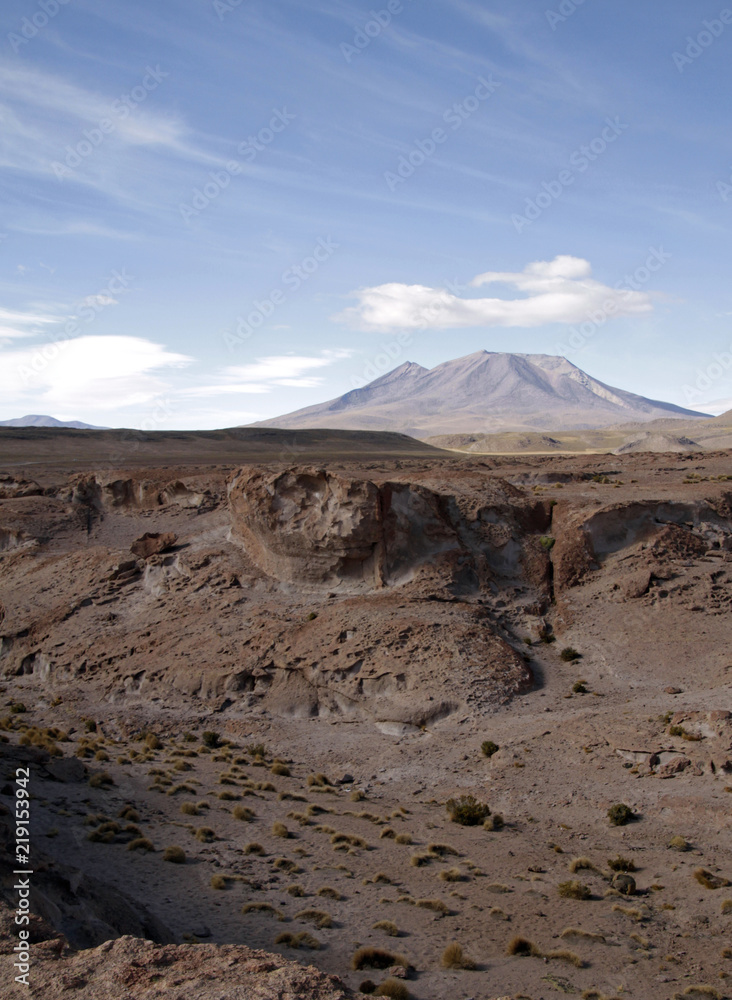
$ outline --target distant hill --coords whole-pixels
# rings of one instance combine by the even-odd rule
[[[37,427],[48,428],[52,427],[78,429],[91,430],[101,430],[106,428],[99,427],[79,421],[61,421],[51,416],[45,415],[28,415],[26,416],[4,421],[0,421],[0,426],[9,427]]]
[[[652,421],[663,417],[709,419],[708,415],[612,387],[591,377],[563,357],[480,351],[428,369],[409,361],[385,375],[338,398],[252,425],[257,427],[398,430],[421,439],[442,435],[512,431],[581,430]]]

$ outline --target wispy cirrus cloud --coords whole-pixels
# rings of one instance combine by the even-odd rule
[[[539,261],[528,264],[522,272],[485,272],[475,277],[468,285],[473,288],[499,284],[517,290],[523,296],[512,298],[472,298],[462,297],[444,288],[393,283],[359,289],[351,294],[358,300],[356,304],[332,318],[367,332],[389,332],[395,330],[434,330],[476,327],[536,327],[551,323],[575,323],[583,320],[594,310],[602,308],[613,316],[631,316],[650,312],[654,308],[650,293],[613,288],[593,279],[590,261],[562,254],[550,261]]]
[[[262,357],[247,365],[228,366],[217,373],[214,383],[183,389],[185,395],[196,397],[213,396],[218,393],[235,394],[265,394],[277,387],[298,388],[316,388],[326,380],[313,372],[330,367],[338,361],[351,356],[352,350],[325,350],[318,356],[279,355]]]

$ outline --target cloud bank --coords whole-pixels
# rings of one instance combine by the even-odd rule
[[[395,283],[363,288],[351,293],[358,303],[332,318],[364,331],[377,333],[398,330],[436,330],[475,327],[536,327],[551,323],[574,323],[583,321],[598,309],[610,316],[631,316],[650,312],[653,308],[651,295],[644,292],[611,287],[593,279],[590,261],[562,254],[551,260],[529,263],[522,272],[486,272],[475,277],[468,286],[473,288],[501,284],[522,294],[518,298],[466,298],[444,288]]]

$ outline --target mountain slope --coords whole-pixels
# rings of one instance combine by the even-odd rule
[[[637,421],[641,423],[665,417],[704,418],[708,415],[618,389],[594,379],[562,357],[481,351],[441,364],[430,370],[409,361],[365,386],[332,400],[253,425],[266,427],[299,428],[307,427],[380,430],[395,429],[422,438],[436,435],[513,430],[562,430],[596,428]]]
[[[5,421],[0,421],[0,427],[31,427],[48,428],[53,427],[77,429],[105,429],[79,421],[61,421],[51,416],[45,415],[28,415],[23,417],[10,419]]]

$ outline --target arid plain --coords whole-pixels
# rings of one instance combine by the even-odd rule
[[[0,435],[0,521],[3,852],[10,864],[11,777],[19,763],[31,761],[35,997],[333,1000],[368,992],[417,1000],[514,998],[725,997],[732,993],[732,846],[729,829],[732,783],[732,460],[730,453],[516,456],[455,455],[395,436],[256,432],[249,439],[201,437],[176,451],[155,436],[107,442],[92,454],[70,432]],[[11,876],[3,880],[2,964],[12,963]]]

